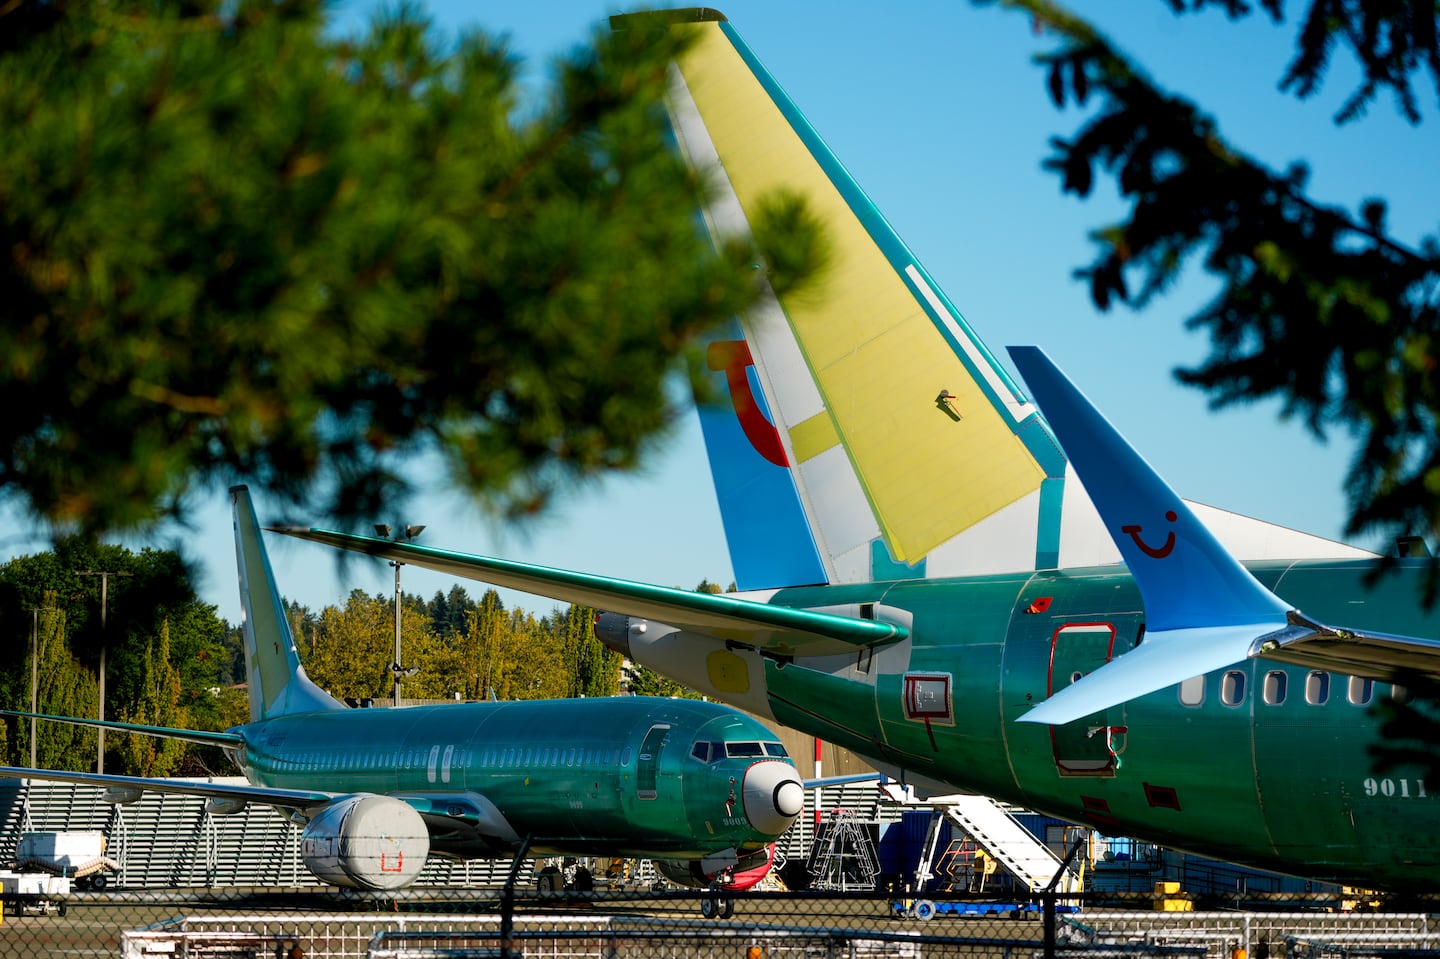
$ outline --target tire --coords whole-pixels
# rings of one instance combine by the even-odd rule
[[[554,873],[543,873],[536,877],[536,884],[537,892],[543,894],[557,892],[557,882],[558,876]]]
[[[735,909],[735,904],[733,898],[729,897],[725,897],[720,900],[719,909],[719,918],[724,919],[729,919],[734,915]]]
[[[700,899],[700,911],[703,918],[708,919],[716,919],[719,912],[719,904],[714,896],[706,895]]]
[[[89,888],[95,891],[102,891],[108,886],[108,877],[103,874],[96,874],[90,878],[89,884]]]
[[[921,921],[929,921],[935,917],[937,910],[935,903],[927,899],[920,899],[915,902],[913,909],[914,918]]]

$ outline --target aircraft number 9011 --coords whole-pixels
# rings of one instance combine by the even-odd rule
[[[1429,799],[1423,779],[1392,779],[1388,778],[1378,779],[1371,777],[1363,780],[1363,789],[1367,797],[1378,797],[1408,799]]]

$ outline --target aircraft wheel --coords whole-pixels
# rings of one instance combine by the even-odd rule
[[[95,891],[102,891],[108,886],[108,878],[102,874],[97,874],[90,878],[90,888]]]
[[[735,904],[733,898],[729,897],[724,897],[720,900],[719,907],[719,918],[724,919],[729,919],[734,915],[735,909]]]
[[[706,895],[700,899],[700,911],[703,918],[708,919],[715,919],[720,911],[720,907],[716,897]]]
[[[915,902],[913,909],[914,918],[921,921],[929,921],[935,917],[937,910],[934,902],[924,899],[920,899]]]
[[[593,892],[595,887],[594,882],[593,875],[589,869],[583,866],[576,869],[572,888],[578,892]]]
[[[557,891],[557,886],[558,874],[551,872],[543,873],[536,877],[536,884],[537,892],[542,893],[552,893]]]

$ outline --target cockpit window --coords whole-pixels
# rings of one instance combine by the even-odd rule
[[[788,754],[783,744],[776,742],[768,742],[763,745],[768,756],[788,758]]]
[[[758,742],[726,742],[726,755],[731,758],[760,756],[764,754],[762,744]]]
[[[702,762],[707,763],[710,761],[711,751],[711,743],[707,742],[696,742],[692,748],[692,756]]]

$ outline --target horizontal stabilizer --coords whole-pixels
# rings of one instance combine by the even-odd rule
[[[1141,645],[1061,690],[1020,717],[1018,721],[1060,725],[1088,716],[1112,706],[1239,662],[1250,656],[1256,640],[1267,632],[1266,628],[1250,626],[1222,626],[1147,632]]]
[[[901,641],[910,635],[904,625],[784,607],[731,596],[699,593],[405,543],[379,538],[301,527],[280,527],[274,532],[469,579],[614,613],[660,621],[677,628],[704,633],[783,655],[824,655],[850,653],[856,649]]]
[[[91,719],[87,719],[0,709],[0,716],[9,716],[21,718],[31,718],[67,724],[135,733],[208,745],[224,747],[240,746],[245,741],[240,734],[228,732],[201,731]]]

